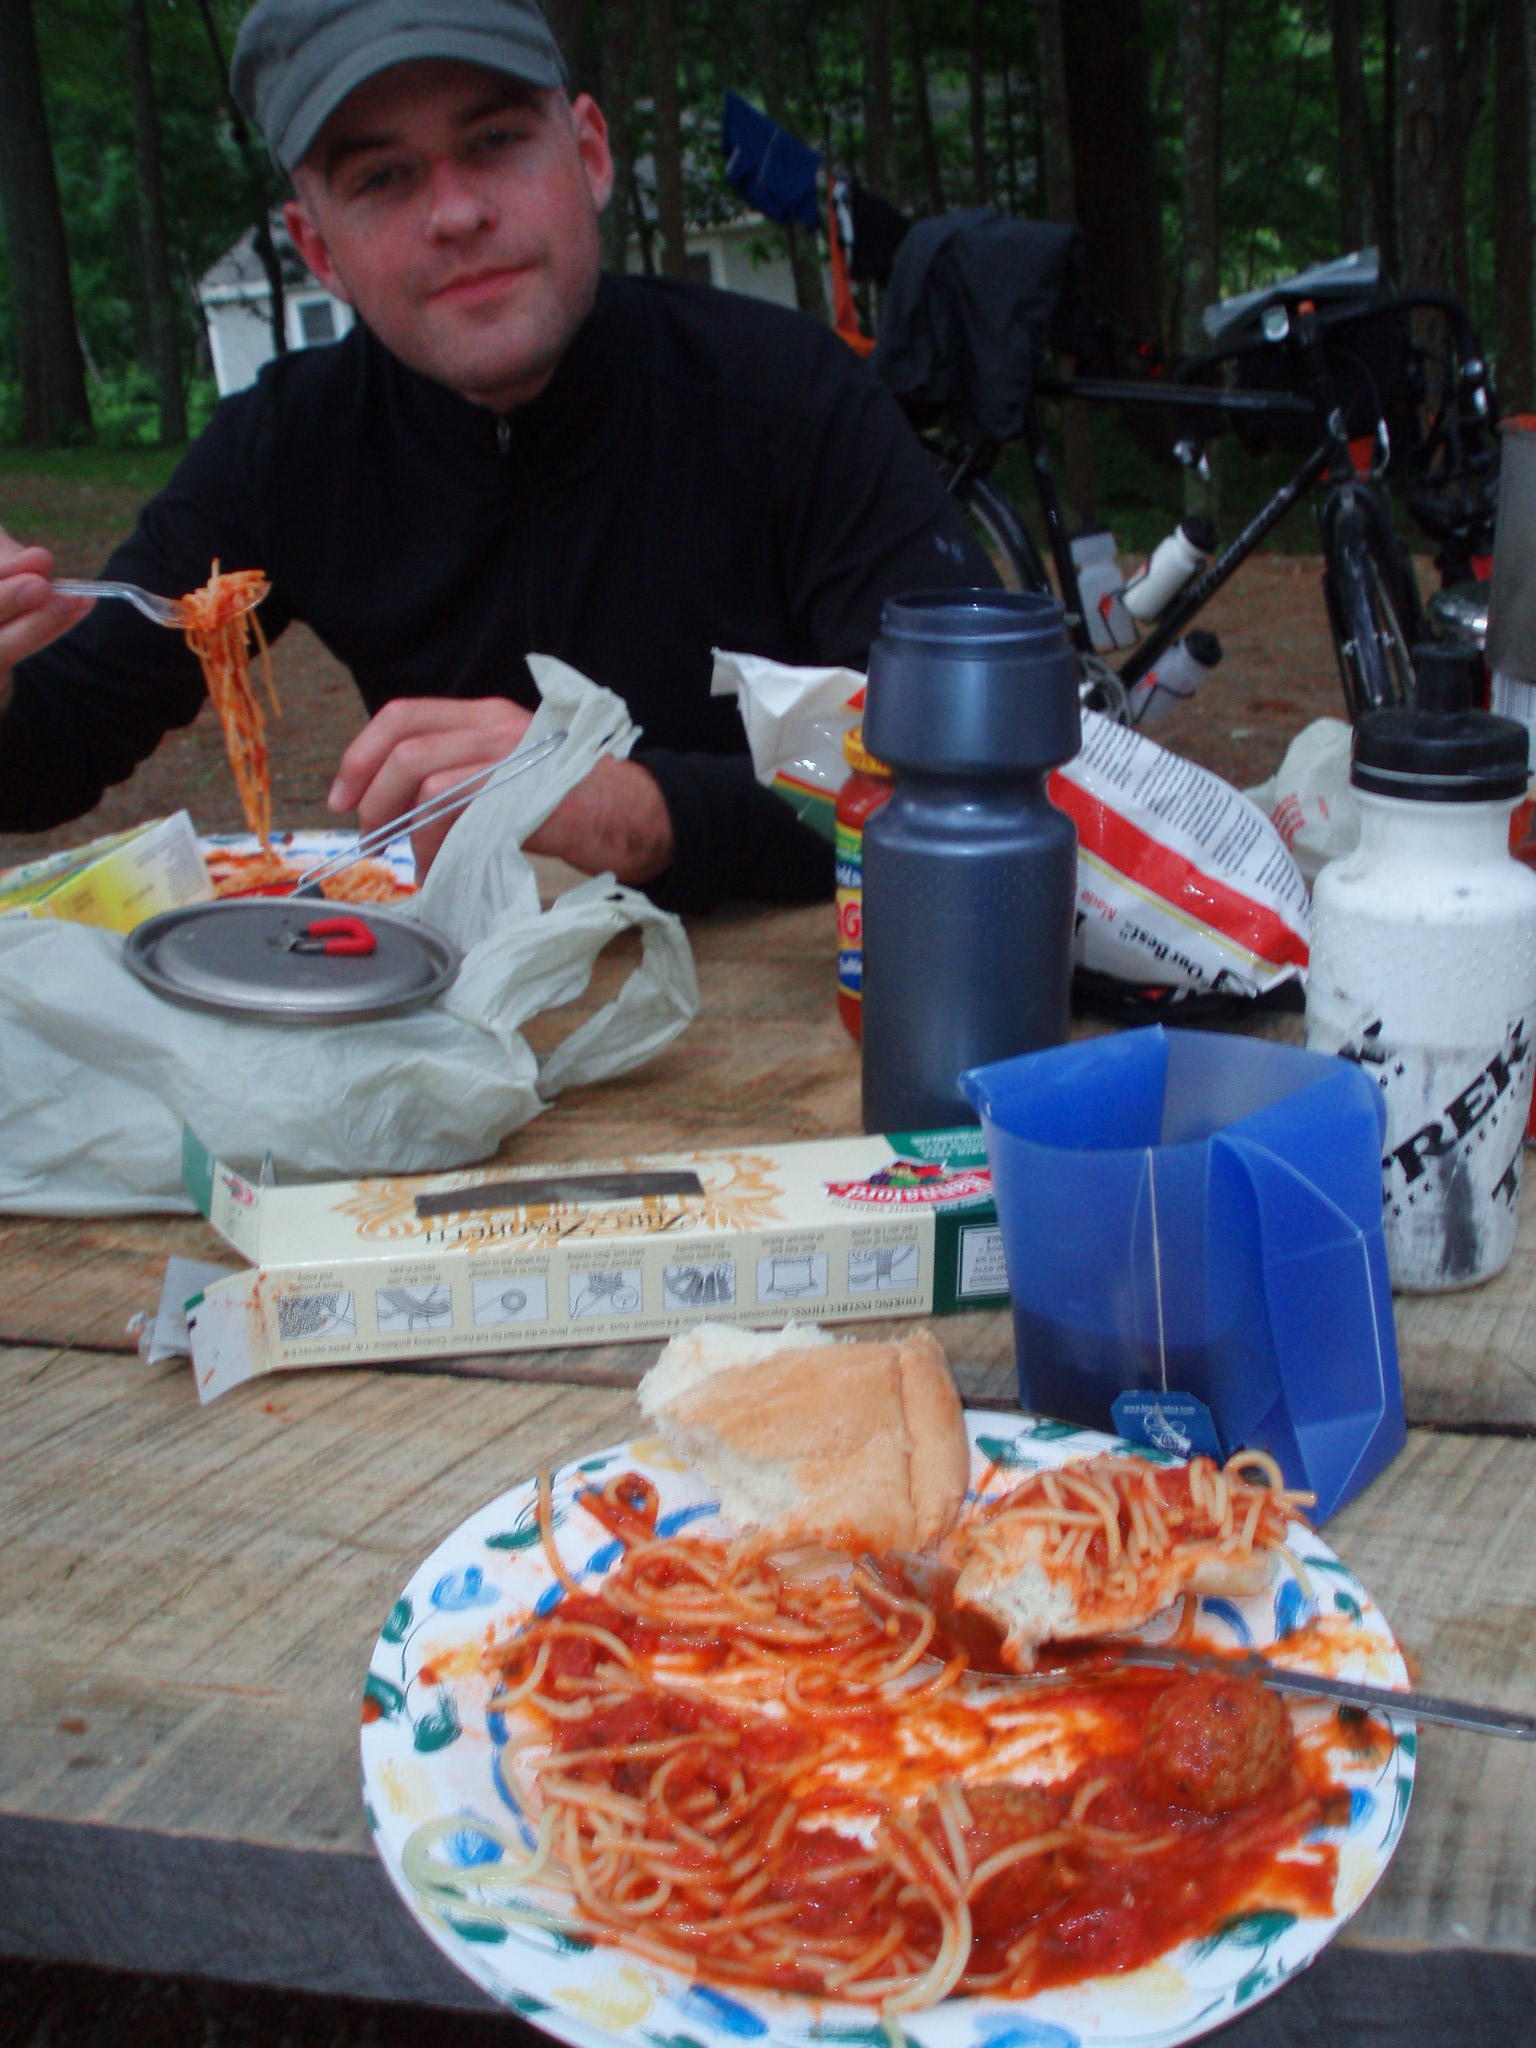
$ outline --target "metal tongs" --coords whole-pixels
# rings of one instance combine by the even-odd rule
[[[296,898],[317,898],[323,895],[321,884],[352,865],[379,852],[398,837],[441,818],[465,806],[474,797],[498,789],[547,759],[567,740],[569,730],[561,728],[530,747],[519,748],[489,769],[480,769],[443,792],[360,839],[355,847],[347,848],[305,871],[292,892]]]

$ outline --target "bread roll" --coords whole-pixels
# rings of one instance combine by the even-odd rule
[[[955,1523],[969,1479],[969,1449],[961,1405],[942,1348],[926,1328],[886,1342],[838,1341],[814,1326],[795,1326],[768,1335],[705,1322],[671,1342],[639,1388],[640,1405],[666,1441],[720,1493],[725,1513],[739,1525],[769,1527],[788,1541],[813,1540],[852,1551],[910,1551],[935,1541]]]

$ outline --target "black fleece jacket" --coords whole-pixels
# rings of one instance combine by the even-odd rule
[[[675,832],[675,864],[650,892],[676,909],[700,909],[733,895],[804,900],[831,893],[831,851],[754,781],[735,702],[709,697],[715,645],[792,662],[864,665],[886,595],[996,581],[986,557],[944,495],[931,462],[882,385],[826,327],[759,302],[673,281],[604,277],[596,305],[542,396],[502,419],[406,368],[360,326],[339,343],[272,362],[252,389],[227,399],[104,572],[173,596],[205,582],[211,565],[263,568],[273,586],[260,614],[269,639],[300,618],[352,672],[370,714],[396,696],[506,696],[528,706],[538,701],[523,656],[553,653],[623,697],[644,734],[636,754],[661,784]],[[16,668],[12,704],[0,724],[0,828],[40,829],[82,813],[201,706],[202,676],[182,642],[121,604],[103,604],[71,634]]]

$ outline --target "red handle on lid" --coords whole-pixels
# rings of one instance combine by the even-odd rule
[[[308,925],[305,935],[308,939],[325,942],[320,949],[327,955],[346,956],[365,956],[374,953],[377,944],[376,935],[362,919],[353,915],[343,915],[315,920]]]

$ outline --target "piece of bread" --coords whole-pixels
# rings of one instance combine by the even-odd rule
[[[970,1460],[962,1409],[943,1350],[927,1329],[881,1342],[837,1341],[815,1326],[790,1326],[770,1335],[704,1322],[671,1342],[639,1388],[640,1407],[669,1445],[720,1493],[725,1513],[739,1525],[768,1527],[788,1541],[818,1541],[834,1548],[883,1552],[914,1550],[936,1540],[952,1526],[965,1496]]]
[[[988,1516],[960,1530],[946,1549],[947,1560],[959,1568],[952,1595],[954,1606],[985,1614],[1003,1634],[1003,1660],[1016,1670],[1029,1669],[1038,1645],[1133,1631],[1187,1592],[1239,1598],[1263,1590],[1269,1571],[1267,1549],[1278,1537],[1270,1516],[1258,1528],[1261,1548],[1225,1549],[1203,1505],[1196,1507],[1185,1468],[1158,1472],[1137,1458],[1102,1457],[1051,1475],[1037,1473]],[[1122,1548],[1112,1560],[1095,1532],[1085,1555],[1063,1555],[1085,1513],[1083,1496],[1066,1499],[1061,1525],[1052,1524],[1046,1487],[1070,1483],[1074,1474],[1112,1505]],[[1126,1511],[1126,1495],[1150,1495],[1168,1526],[1162,1539],[1141,1546],[1146,1514],[1138,1531]],[[1235,1526],[1241,1528],[1256,1490],[1224,1477],[1213,1482],[1241,1499]],[[1285,1513],[1276,1509],[1282,1532]]]

